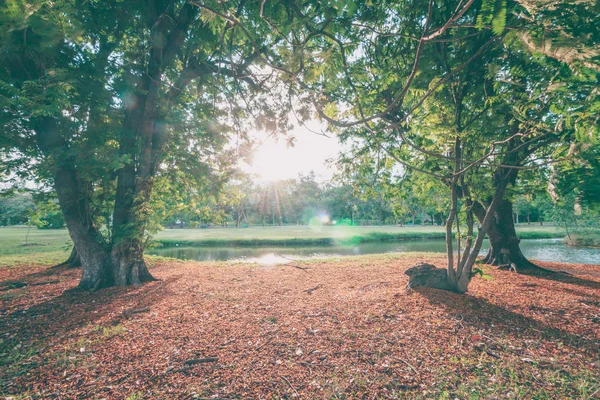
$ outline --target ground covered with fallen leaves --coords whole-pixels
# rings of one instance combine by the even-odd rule
[[[113,399],[206,399],[289,398],[326,399],[360,398],[456,398],[583,399],[600,397],[600,266],[538,263],[549,268],[569,271],[573,275],[559,274],[526,275],[486,268],[484,277],[475,277],[466,296],[430,289],[406,290],[405,269],[421,261],[444,266],[444,260],[436,256],[384,255],[302,263],[271,266],[153,260],[152,273],[161,280],[140,287],[103,289],[95,293],[73,291],[81,271],[27,266],[0,269],[0,395],[16,398]]]

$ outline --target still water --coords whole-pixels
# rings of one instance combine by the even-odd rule
[[[368,254],[380,254],[394,252],[445,252],[445,240],[411,240],[392,242],[377,242],[346,246],[314,246],[292,247],[172,247],[150,249],[149,254],[180,259],[203,261],[222,261],[226,260],[264,264],[276,264],[301,259],[335,257]],[[582,248],[570,247],[563,244],[561,239],[523,239],[521,243],[521,248],[525,256],[533,260],[591,264],[600,264],[600,248]],[[483,244],[482,254],[486,251],[487,242]]]

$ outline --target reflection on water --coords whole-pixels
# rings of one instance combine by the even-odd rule
[[[365,243],[351,246],[315,246],[293,247],[180,247],[158,248],[150,250],[149,254],[182,259],[202,261],[219,261],[230,260],[236,262],[246,262],[270,265],[285,263],[294,260],[312,258],[321,258],[368,254],[377,254],[395,252],[445,252],[445,240],[407,240],[406,241]],[[592,264],[600,264],[600,248],[577,248],[564,245],[560,239],[525,239],[520,242],[522,250],[526,257],[534,260]],[[484,242],[482,253],[487,250],[487,242]]]

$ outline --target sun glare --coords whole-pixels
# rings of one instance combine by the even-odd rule
[[[296,157],[292,156],[294,148],[288,148],[285,143],[278,142],[274,143],[266,143],[261,145],[255,152],[253,156],[253,161],[249,171],[259,176],[262,181],[273,181],[287,179],[296,177],[299,172],[302,168],[302,162]]]
[[[311,133],[298,130],[294,132],[295,140],[295,147],[289,147],[284,139],[277,140],[269,139],[255,149],[252,163],[243,167],[245,172],[256,175],[260,181],[266,182],[297,178],[299,174],[307,174],[313,170],[318,177],[325,178],[330,178],[332,172],[327,166],[326,160],[336,156],[339,148],[337,140],[328,138]],[[255,133],[260,138],[261,133]]]

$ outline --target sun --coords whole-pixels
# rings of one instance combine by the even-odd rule
[[[265,182],[298,178],[299,174],[306,175],[313,171],[319,179],[328,179],[332,177],[334,171],[327,161],[336,157],[340,148],[337,139],[315,134],[301,127],[297,127],[288,134],[294,137],[294,147],[288,146],[288,136],[276,138],[269,135],[264,132],[256,131],[252,136],[262,142],[254,149],[252,162],[248,164],[242,164],[242,168],[245,172],[256,176],[259,181]],[[311,130],[317,131],[323,127],[315,126]]]
[[[303,166],[296,153],[293,148],[289,148],[285,143],[277,142],[266,142],[261,145],[254,151],[252,163],[249,167],[247,172],[257,175],[260,180],[265,181],[274,181],[295,178],[301,171]]]

